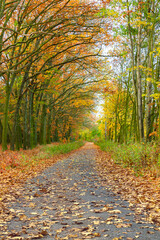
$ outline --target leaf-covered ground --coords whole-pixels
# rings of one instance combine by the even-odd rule
[[[58,154],[52,155],[52,158],[44,149],[44,147],[39,145],[35,148],[31,150],[12,151],[8,150],[4,152],[0,151],[0,207],[0,213],[2,213],[3,212],[4,204],[3,205],[4,199],[8,199],[12,198],[15,194],[15,189],[19,187],[20,185],[24,184],[26,180],[31,178],[35,176],[41,172],[46,168],[51,166],[59,160],[61,160],[66,157],[67,157],[71,154],[76,150],[71,151],[71,153],[62,154]],[[52,144],[48,145],[49,147],[53,147],[57,143]]]
[[[146,175],[145,177],[135,176],[134,171],[130,169],[126,168],[122,168],[122,167],[114,163],[115,162],[111,159],[111,155],[98,149],[97,160],[97,165],[100,174],[103,179],[104,185],[110,186],[110,189],[125,199],[130,202],[130,207],[133,207],[137,213],[141,214],[145,214],[145,217],[147,221],[154,223],[160,226],[160,178],[152,178]]]
[[[146,222],[146,216],[138,213],[132,210],[133,205],[132,194],[128,189],[127,192],[128,198],[121,189],[124,188],[134,187],[131,182],[139,184],[139,188],[142,183],[140,178],[134,178],[130,172],[120,170],[117,166],[113,166],[111,161],[106,161],[109,157],[91,143],[87,143],[84,147],[60,161],[58,161],[50,167],[45,169],[42,173],[30,179],[22,186],[14,189],[7,195],[3,195],[3,203],[4,207],[0,217],[0,239],[14,239],[19,240],[28,239],[44,239],[48,240],[59,239],[101,239],[116,240],[121,239],[132,240],[136,239],[147,240],[160,240],[159,226]],[[158,192],[156,195],[156,190],[151,188],[150,193],[154,193],[158,204]],[[137,197],[141,204],[142,200],[137,192]],[[125,196],[130,203],[119,196]],[[146,196],[146,192],[141,192],[142,196]],[[124,179],[122,184],[120,180],[123,176]],[[99,175],[103,173],[103,178]],[[137,208],[142,210],[142,206]]]

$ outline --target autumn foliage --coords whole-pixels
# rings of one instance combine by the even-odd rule
[[[12,150],[17,149],[23,146],[24,149],[29,148],[33,148],[38,143],[43,144],[65,139],[75,138],[74,133],[74,129],[77,125],[77,120],[82,119],[86,111],[92,110],[94,93],[89,86],[94,86],[98,80],[96,77],[98,65],[98,57],[103,39],[108,38],[108,24],[97,16],[100,7],[92,2],[63,0],[45,1],[17,0],[15,1],[3,1],[0,18],[0,80],[1,88],[0,109],[1,113],[0,118],[0,141],[4,150],[6,150],[8,142]]]
[[[159,59],[160,55],[159,46],[159,29],[158,25],[159,19],[159,6],[157,0],[151,1],[129,1],[131,0],[121,1],[114,0],[110,2],[110,7],[103,9],[102,14],[112,21],[112,33],[115,39],[113,46],[109,51],[118,56],[107,64],[112,67],[112,74],[107,77],[103,93],[105,103],[104,104],[104,115],[100,127],[103,132],[103,137],[106,132],[106,138],[113,140],[120,143],[127,143],[137,141],[143,142],[160,141],[160,112],[159,71]]]

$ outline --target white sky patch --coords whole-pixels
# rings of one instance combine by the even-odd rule
[[[97,121],[101,119],[103,115],[103,108],[104,100],[100,97],[98,96],[96,103],[97,102],[95,109],[95,113],[96,119]]]

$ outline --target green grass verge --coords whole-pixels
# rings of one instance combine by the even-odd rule
[[[151,173],[151,175],[158,177],[160,176],[160,148],[155,144],[148,143],[146,144],[136,143],[128,144],[120,144],[109,141],[99,141],[94,144],[97,144],[103,151],[110,152],[115,163],[118,164],[122,165],[124,167],[128,167],[133,169],[136,174],[142,175],[147,171]]]
[[[15,152],[9,150],[2,154],[1,153],[0,170],[0,174],[4,172],[9,170],[18,168],[20,172],[25,172],[29,171],[33,167],[47,164],[53,160],[52,157],[59,154],[63,154],[71,152],[71,151],[79,148],[84,145],[84,141],[75,141],[75,142],[52,144],[38,146],[34,149],[31,150],[29,149],[25,151]]]
[[[71,152],[71,151],[79,148],[84,145],[84,142],[80,141],[75,141],[77,142],[72,142],[61,144],[63,143],[61,143],[57,145],[47,145],[43,147],[43,151],[47,153],[49,156],[59,154],[63,154]]]

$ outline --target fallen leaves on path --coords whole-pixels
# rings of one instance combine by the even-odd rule
[[[75,239],[79,240],[86,239],[121,239],[134,239],[154,233],[154,239],[158,239],[158,227],[150,225],[142,221],[140,225],[135,223],[135,213],[128,208],[128,202],[122,201],[117,193],[116,195],[111,190],[112,181],[109,188],[105,186],[106,180],[98,175],[96,166],[95,157],[97,150],[95,146],[87,143],[81,150],[70,156],[66,159],[59,162],[34,178],[26,182],[24,186],[19,188],[11,194],[7,196],[3,196],[3,202],[6,207],[3,213],[0,217],[0,227],[2,230],[1,236],[3,240],[16,239],[38,239],[42,238],[47,239],[52,237],[52,239]],[[98,163],[99,171],[101,163]],[[101,153],[98,149],[99,158]],[[114,172],[118,173],[116,167]],[[106,178],[110,179],[109,174]]]
[[[16,151],[12,151],[8,150],[0,153],[0,162],[3,163],[3,167],[4,167],[0,173],[0,215],[3,213],[5,208],[3,203],[7,198],[7,201],[17,198],[20,194],[18,188],[23,184],[24,184],[26,180],[31,178],[35,176],[46,168],[51,166],[59,160],[63,160],[62,159],[67,157],[72,153],[76,151],[77,150],[73,150],[71,153],[65,154],[54,155],[54,156],[48,158],[46,153],[44,152],[43,151],[43,146],[38,145],[36,148],[27,150]],[[41,190],[42,192],[46,191],[46,190],[42,188]],[[7,164],[9,164],[9,167],[7,167]],[[50,144],[53,145],[55,144]]]
[[[135,176],[132,170],[127,168],[123,168],[119,165],[115,164],[110,154],[102,151],[98,148],[96,160],[97,162],[97,167],[101,176],[103,179],[103,185],[110,189],[117,194],[121,194],[122,198],[130,202],[130,207],[134,208],[137,214],[145,214],[147,221],[154,223],[160,226],[160,178],[150,178],[147,176],[143,177]]]

